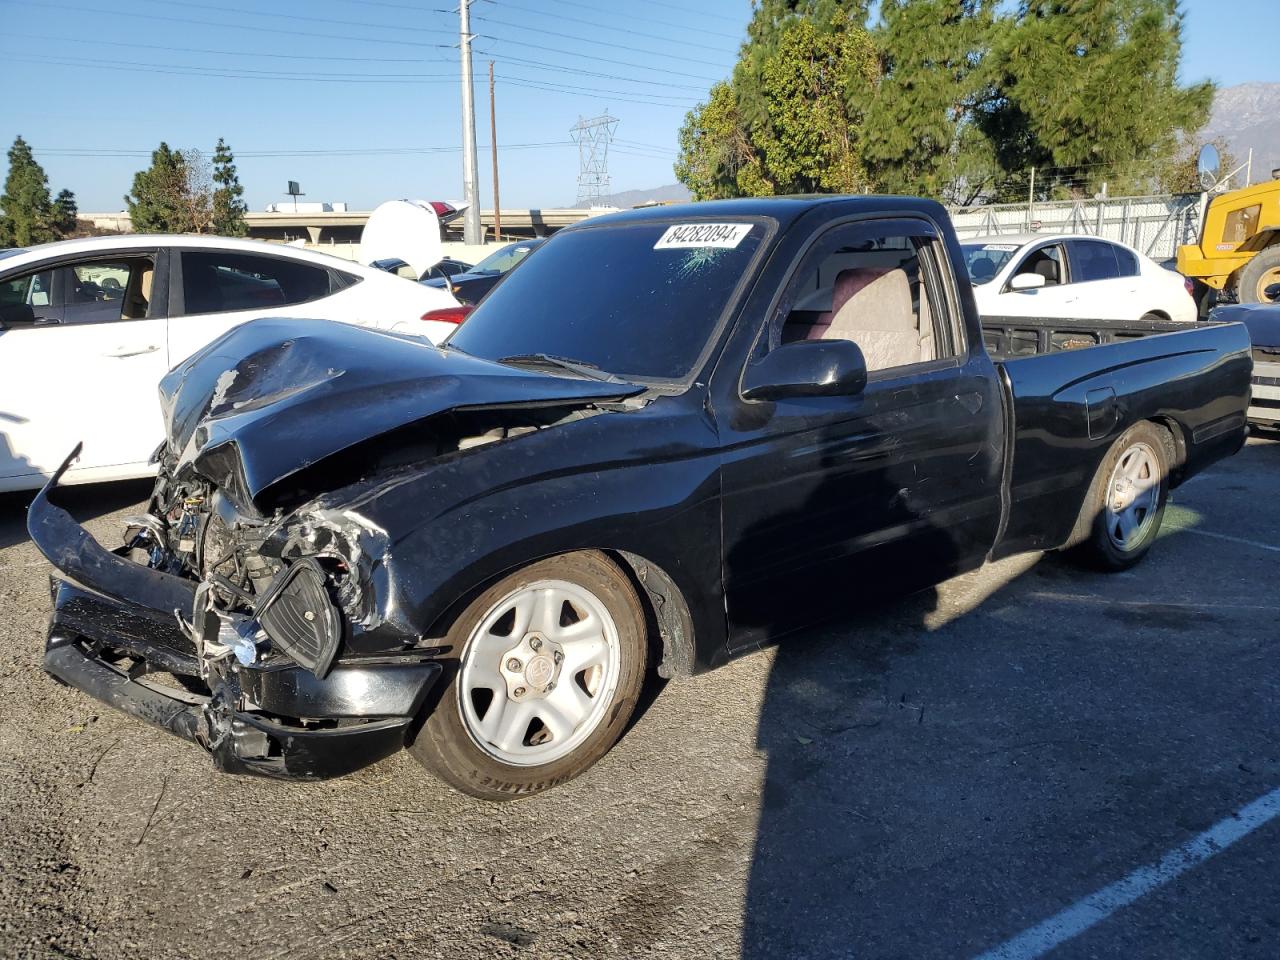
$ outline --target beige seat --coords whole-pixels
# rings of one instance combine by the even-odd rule
[[[142,319],[147,316],[152,290],[154,270],[151,264],[144,264],[134,269],[124,300],[121,319]]]
[[[907,273],[903,268],[858,267],[841,271],[837,276],[833,292],[833,311],[822,317],[809,336],[818,339],[848,339],[858,344],[866,359],[868,370],[877,370],[933,359],[933,342],[931,326],[923,330],[917,320]],[[927,316],[922,292],[922,315]]]

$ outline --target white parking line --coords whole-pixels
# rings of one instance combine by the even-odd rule
[[[1260,549],[1275,552],[1280,552],[1280,546],[1249,539],[1188,527],[1178,528],[1178,532],[1190,533],[1241,544]]]
[[[1063,943],[1079,935],[1145,895],[1167,884],[1192,868],[1221,852],[1249,834],[1280,815],[1280,787],[1243,807],[1235,813],[1168,853],[1155,864],[1141,867],[1122,879],[1086,897],[1052,917],[979,956],[974,960],[1027,960],[1043,956]]]

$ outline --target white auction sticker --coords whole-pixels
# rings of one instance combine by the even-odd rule
[[[983,246],[983,250],[1007,252],[1011,252],[1015,251],[1019,248],[1017,244],[1008,244],[990,243]]]
[[[740,223],[693,223],[671,225],[655,244],[653,249],[681,249],[711,247],[726,248],[735,248],[750,232],[752,225]]]

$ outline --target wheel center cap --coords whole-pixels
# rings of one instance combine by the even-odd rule
[[[540,655],[532,658],[528,663],[524,672],[526,680],[530,687],[537,689],[545,688],[553,678],[555,670],[555,664],[550,656]]]

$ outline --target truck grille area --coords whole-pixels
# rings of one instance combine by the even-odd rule
[[[341,617],[328,596],[325,572],[315,560],[306,557],[291,566],[278,586],[263,602],[257,612],[257,619],[274,646],[321,679],[327,673],[337,652],[342,636]]]

